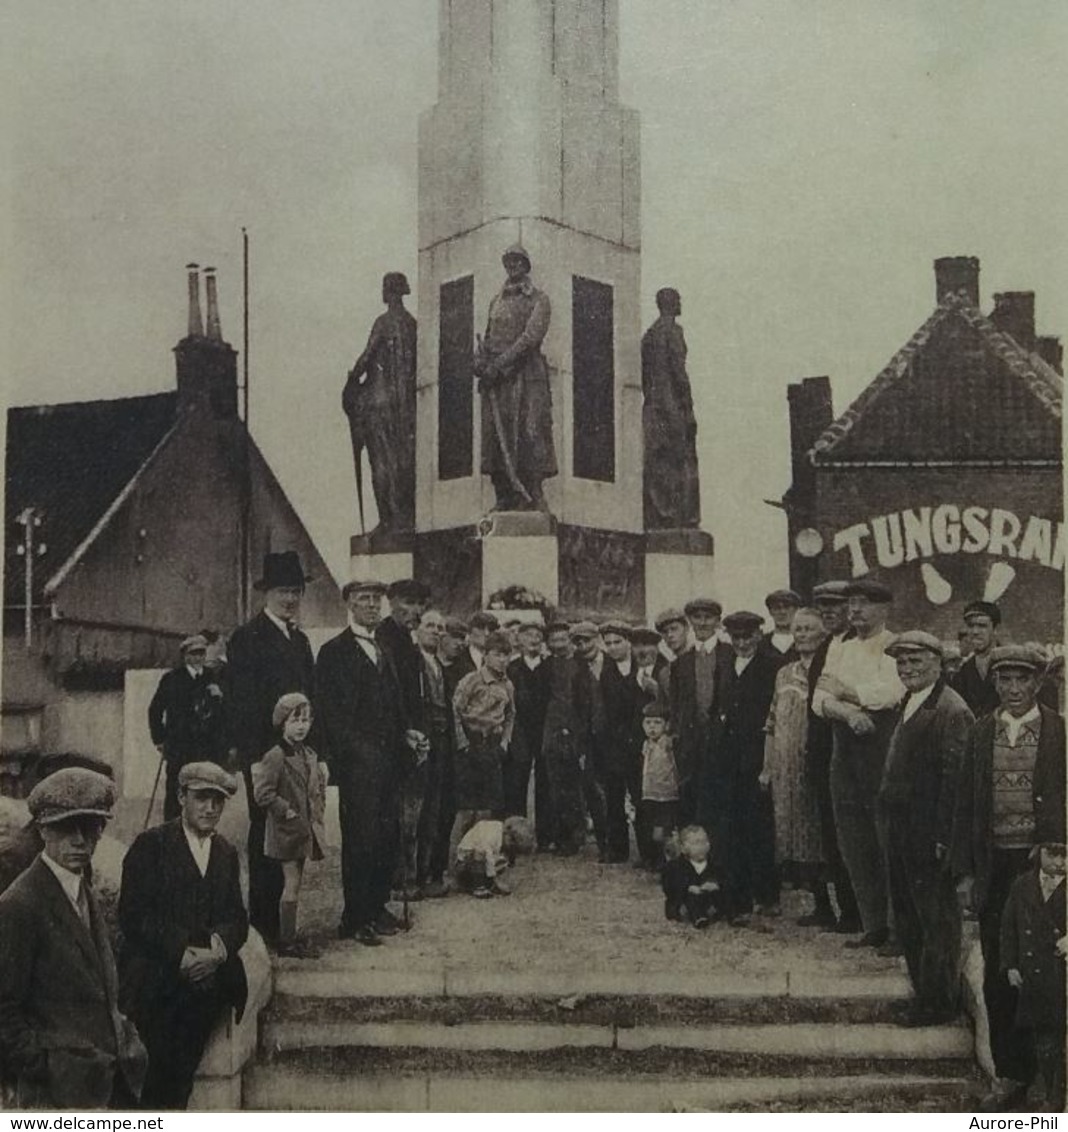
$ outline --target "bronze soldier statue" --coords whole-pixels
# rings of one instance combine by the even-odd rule
[[[677,290],[664,287],[655,296],[661,317],[644,333],[641,346],[642,361],[644,460],[644,523],[647,530],[682,528],[697,528],[700,524],[700,505],[696,443],[696,424],[686,363],[687,348],[682,328],[675,321],[681,313],[681,299]]]
[[[403,297],[411,292],[404,273],[389,272],[383,277],[382,298],[388,309],[374,321],[366,347],[349,373],[341,401],[350,423],[361,523],[363,516],[361,452],[366,446],[379,518],[378,532],[412,531],[415,517],[415,422],[417,321],[404,307]]]
[[[547,510],[542,488],[543,480],[558,474],[552,428],[552,405],[547,364],[540,347],[550,325],[551,311],[548,295],[534,287],[530,279],[531,261],[525,249],[513,244],[501,257],[508,278],[499,294],[490,303],[485,339],[480,342],[475,368],[482,400],[482,472],[491,476],[496,495],[495,510]]]

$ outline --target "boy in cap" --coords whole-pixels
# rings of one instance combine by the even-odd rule
[[[213,1028],[232,1008],[240,1019],[247,997],[246,975],[239,955],[248,935],[248,918],[241,895],[239,858],[236,849],[216,831],[226,802],[236,792],[236,780],[218,765],[205,761],[186,764],[179,773],[180,818],[139,834],[124,859],[119,908],[123,945],[120,962],[122,999],[148,1047],[149,1067],[141,1099],[143,1107],[151,1109],[184,1109],[188,1103],[197,1066]]]
[[[644,704],[642,711],[642,728],[643,732],[641,798],[639,806],[639,834],[638,843],[643,865],[649,869],[659,868],[664,862],[664,848],[677,826],[678,816],[679,785],[673,738],[668,732],[668,721],[665,710],[658,700]]]
[[[31,792],[26,802],[45,848],[0,897],[0,1063],[14,1080],[17,1108],[131,1108],[141,1091],[148,1056],[131,1022],[119,1012],[118,981],[108,930],[91,883],[91,860],[114,804],[114,785],[107,776],[81,767],[66,767],[46,777]]]

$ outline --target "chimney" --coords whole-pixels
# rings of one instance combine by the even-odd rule
[[[795,482],[805,478],[806,471],[811,469],[806,455],[817,439],[834,420],[830,379],[825,376],[806,378],[799,383],[788,385],[788,397],[791,456]]]
[[[1035,341],[1035,352],[1059,374],[1063,375],[1063,347],[1059,338],[1055,336],[1038,336]]]
[[[950,294],[963,292],[969,303],[974,306],[979,307],[979,275],[980,263],[977,257],[958,256],[938,258],[934,262],[936,285],[936,301],[941,305]]]
[[[203,270],[205,274],[207,305],[207,317],[206,336],[212,341],[222,342],[221,326],[218,307],[217,287],[214,267],[207,267]]]
[[[198,271],[200,266],[194,262],[186,265],[188,276],[188,337],[202,337],[204,332],[201,314]]]
[[[1011,337],[1025,350],[1029,352],[1035,349],[1035,292],[1019,291],[994,294],[994,307],[990,315],[991,320],[997,328]]]

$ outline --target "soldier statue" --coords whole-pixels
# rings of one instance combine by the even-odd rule
[[[480,341],[475,367],[482,404],[482,472],[491,476],[496,495],[495,510],[547,510],[542,487],[544,479],[558,474],[552,428],[552,406],[548,367],[540,347],[550,325],[551,311],[548,295],[534,287],[530,279],[531,261],[523,247],[514,244],[501,256],[508,280],[490,304],[485,338]]]
[[[696,441],[696,424],[686,363],[687,348],[682,328],[676,321],[681,312],[681,298],[677,290],[664,287],[655,296],[661,317],[644,333],[641,345],[642,362],[644,462],[644,523],[647,530],[699,527],[700,506]]]
[[[382,298],[388,309],[374,321],[366,347],[349,373],[341,402],[349,419],[355,465],[360,522],[363,529],[362,450],[367,449],[379,521],[377,532],[412,531],[415,523],[415,421],[417,321],[404,307],[403,297],[411,292],[403,273],[391,272],[383,277]]]

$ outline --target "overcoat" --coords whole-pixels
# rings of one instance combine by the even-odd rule
[[[1056,953],[1055,944],[1066,932],[1066,885],[1063,879],[1047,901],[1043,901],[1037,869],[1032,869],[1014,882],[1002,916],[1000,944],[1000,968],[1003,973],[1015,967],[1024,979],[1017,1000],[1016,1025],[1020,1027],[1055,1031],[1063,1035],[1065,1024],[1066,967],[1064,959]]]
[[[269,750],[251,769],[256,803],[267,811],[263,855],[276,860],[322,860],[326,845],[324,821],[325,807],[326,769],[310,746],[297,749],[283,742]]]

